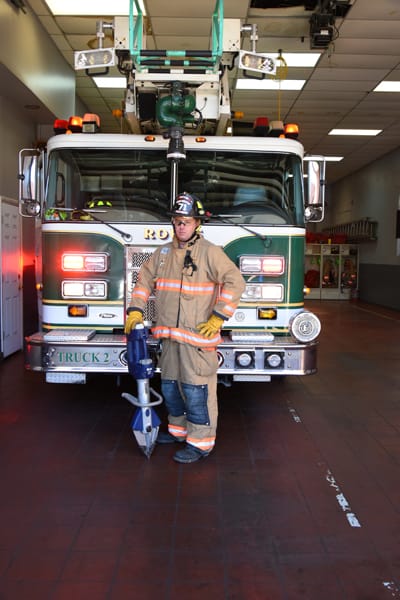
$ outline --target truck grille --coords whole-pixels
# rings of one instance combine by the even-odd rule
[[[136,283],[139,271],[144,262],[148,260],[152,254],[155,248],[135,246],[128,246],[126,249],[126,296],[125,301],[127,308],[130,304],[132,291]],[[146,306],[144,313],[144,320],[147,321],[154,322],[156,318],[155,297],[151,296]]]

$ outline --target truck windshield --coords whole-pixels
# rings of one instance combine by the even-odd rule
[[[53,151],[50,156],[44,218],[70,220],[82,218],[82,211],[91,211],[104,221],[115,222],[140,222],[169,221],[167,213],[170,208],[171,172],[171,161],[167,159],[165,151],[69,148]],[[291,154],[236,151],[188,151],[186,160],[179,160],[177,170],[178,192],[194,193],[203,203],[206,210],[216,217],[239,224],[303,225],[303,190],[301,164],[300,158]]]

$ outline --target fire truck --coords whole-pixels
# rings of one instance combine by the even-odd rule
[[[140,268],[157,246],[171,240],[173,230],[168,214],[178,193],[187,192],[199,197],[207,211],[207,220],[201,225],[204,237],[221,246],[240,270],[247,284],[234,316],[224,324],[221,343],[218,348],[220,381],[228,385],[236,381],[269,381],[273,376],[313,374],[317,368],[317,346],[321,325],[317,316],[304,307],[305,223],[322,220],[324,211],[324,161],[319,157],[304,158],[304,150],[289,125],[278,121],[258,120],[251,135],[237,136],[228,132],[234,116],[230,107],[229,72],[234,64],[259,76],[274,70],[274,57],[237,50],[243,26],[230,19],[224,28],[222,0],[217,1],[212,24],[212,50],[202,51],[153,51],[144,49],[143,16],[136,0],[131,0],[129,19],[116,18],[113,23],[114,47],[81,52],[75,54],[75,68],[84,68],[90,77],[103,64],[117,65],[128,81],[122,115],[130,127],[127,133],[103,134],[96,114],[55,121],[54,134],[43,149],[22,149],[19,156],[20,214],[36,221],[37,243],[36,270],[39,311],[39,330],[25,339],[26,368],[44,373],[48,383],[85,383],[90,374],[123,374],[128,372],[124,323],[131,294]],[[144,319],[150,329],[156,318],[156,299],[150,297]],[[152,352],[157,352],[150,334],[148,342]]]

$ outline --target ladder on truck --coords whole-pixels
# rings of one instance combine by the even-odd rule
[[[143,113],[152,116],[154,106],[156,119],[162,127],[178,126],[185,128],[197,129],[206,123],[213,122],[214,126],[213,134],[224,135],[231,115],[227,69],[221,67],[223,51],[223,0],[217,0],[212,17],[211,50],[148,50],[144,48],[144,16],[137,0],[129,0],[129,51],[132,64],[132,69],[128,77],[125,104],[125,115],[133,133],[143,133]]]

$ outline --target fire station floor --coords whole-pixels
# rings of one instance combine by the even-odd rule
[[[319,372],[309,377],[289,377],[266,384],[239,383],[230,388],[219,387],[220,417],[216,449],[207,459],[191,465],[181,465],[171,460],[176,446],[157,446],[149,460],[139,449],[129,425],[134,409],[120,394],[125,391],[136,393],[136,384],[125,375],[118,389],[113,378],[100,377],[83,386],[45,384],[41,374],[25,371],[21,352],[0,362],[0,600],[194,600],[208,598],[215,600],[387,600],[400,597],[400,313],[378,307],[344,301],[310,301],[307,306],[319,315],[324,325],[319,347]],[[163,407],[158,412],[165,424]]]

